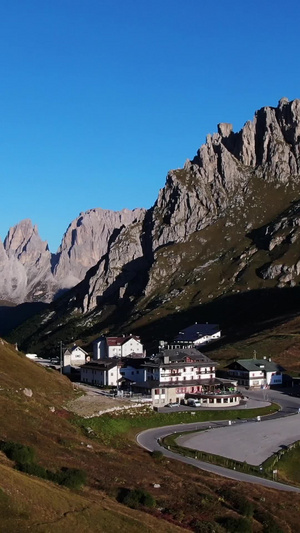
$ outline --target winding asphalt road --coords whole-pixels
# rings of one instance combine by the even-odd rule
[[[252,483],[279,490],[300,493],[300,489],[292,486],[236,471],[208,463],[193,458],[185,457],[168,450],[160,445],[160,440],[169,435],[177,432],[182,433],[186,431],[197,431],[197,429],[207,429],[215,427],[223,427],[228,426],[228,422],[224,421],[218,422],[203,422],[166,426],[159,428],[150,429],[142,432],[137,436],[137,441],[140,446],[149,451],[157,450],[162,452],[165,456],[194,466],[203,470],[232,479],[243,482]],[[273,415],[268,415],[259,423],[263,425],[263,420],[268,419],[280,418],[286,416],[296,415],[300,417],[298,413],[300,406],[300,398],[293,397],[279,391],[259,391],[245,391],[245,394],[252,399],[260,401],[273,401],[277,403],[281,406],[281,411]],[[234,421],[235,424],[258,423],[251,420]]]

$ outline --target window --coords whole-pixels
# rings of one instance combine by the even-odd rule
[[[159,395],[159,391],[160,393],[159,389],[155,389],[155,395]]]

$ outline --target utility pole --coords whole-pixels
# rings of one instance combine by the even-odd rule
[[[59,341],[60,349],[60,372],[62,375],[63,371],[63,342],[61,341]]]

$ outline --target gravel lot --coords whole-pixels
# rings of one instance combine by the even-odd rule
[[[85,394],[74,400],[68,403],[66,407],[70,411],[81,416],[86,417],[99,414],[99,411],[103,411],[118,407],[122,407],[132,405],[131,401],[125,399],[109,397],[93,391],[92,390],[84,389]]]
[[[278,451],[282,445],[288,445],[300,439],[300,414],[277,419],[258,422],[246,422],[241,424],[220,428],[216,428],[201,432],[195,435],[189,435],[180,437],[176,440],[179,445],[241,461],[245,461],[249,464],[255,465],[259,465],[274,453]]]

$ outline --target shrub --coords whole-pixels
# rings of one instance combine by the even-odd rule
[[[217,533],[222,530],[221,529],[219,525],[215,522],[211,522],[199,520],[200,519],[196,519],[189,525],[191,526],[194,533]]]
[[[31,447],[10,441],[0,443],[0,448],[5,454],[8,458],[14,461],[19,464],[29,464],[34,462],[35,458],[35,451]]]
[[[253,515],[254,509],[253,505],[246,497],[239,493],[228,488],[220,490],[219,493],[235,510],[241,514],[246,517],[252,517]]]
[[[158,450],[154,450],[151,454],[152,458],[159,462],[163,461],[164,455],[162,452]]]
[[[58,472],[53,472],[35,463],[35,452],[31,447],[9,441],[7,442],[0,442],[0,450],[4,452],[8,458],[16,462],[16,467],[19,471],[45,479],[54,482],[72,489],[78,489],[86,483],[87,476],[85,471],[73,468],[64,468]]]
[[[155,498],[151,494],[146,491],[142,489],[120,489],[118,496],[118,501],[123,504],[135,509],[141,506],[152,508],[155,507],[156,503]]]
[[[28,463],[23,464],[19,463],[17,466],[18,470],[19,470],[26,473],[30,475],[33,475],[39,477],[43,479],[49,479],[48,476],[48,471],[43,467],[35,463]]]
[[[245,518],[226,517],[221,520],[220,521],[221,524],[225,529],[228,533],[252,533],[252,525],[250,521],[246,518]]]
[[[58,483],[71,489],[80,489],[86,482],[87,475],[85,471],[79,469],[71,468],[64,468],[59,472],[55,474],[54,473],[54,477],[53,481],[57,480]]]
[[[266,533],[283,533],[283,531],[271,514],[261,509],[257,508],[254,511],[254,518],[258,521],[263,525],[263,532]]]

